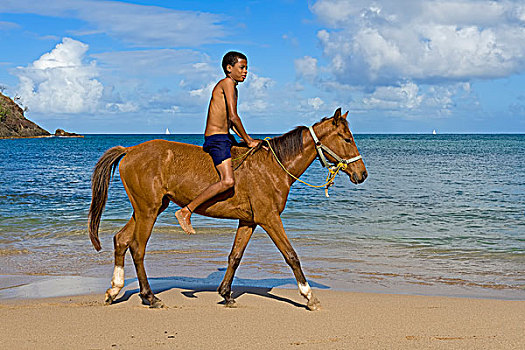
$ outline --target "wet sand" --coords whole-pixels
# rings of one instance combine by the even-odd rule
[[[220,304],[221,298],[211,288],[187,289],[172,288],[157,294],[169,308],[163,309],[151,309],[142,305],[135,289],[120,295],[115,305],[103,306],[103,293],[77,296],[66,296],[42,299],[22,299],[0,300],[0,337],[4,349],[258,349],[521,349],[525,343],[525,301],[519,301],[343,292],[328,290],[313,290],[322,302],[322,310],[314,312],[307,311],[303,299],[296,290],[288,289],[239,287],[234,290],[239,307],[231,309]]]

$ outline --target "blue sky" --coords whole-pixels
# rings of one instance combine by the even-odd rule
[[[174,133],[199,133],[203,131],[211,89],[223,75],[220,64],[223,54],[230,50],[243,51],[249,58],[249,75],[247,81],[239,86],[239,112],[249,133],[282,133],[298,125],[309,125],[339,108],[350,111],[352,130],[356,133],[430,133],[434,128],[440,133],[525,133],[525,5],[523,1],[441,0],[362,1],[358,0],[274,1],[136,1],[62,0],[2,0],[0,12],[0,84],[7,95],[15,97],[28,109],[26,116],[50,131],[60,128],[79,133],[163,133],[167,127]]]

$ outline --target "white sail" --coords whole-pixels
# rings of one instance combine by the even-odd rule
[[[168,128],[166,128],[165,134],[168,135],[170,135],[170,132]]]
[[[437,133],[435,129],[434,129],[432,133],[434,135],[438,134]]]

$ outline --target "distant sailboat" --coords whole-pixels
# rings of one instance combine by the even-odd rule
[[[435,129],[434,129],[432,133],[434,135],[438,134],[437,133]]]
[[[170,135],[170,132],[168,128],[166,128],[165,134],[168,135]]]

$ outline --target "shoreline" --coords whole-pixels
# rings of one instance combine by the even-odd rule
[[[137,293],[123,293],[112,306],[103,306],[103,293],[40,299],[0,300],[1,337],[6,348],[27,349],[105,349],[183,349],[190,348],[239,349],[298,349],[408,349],[519,349],[523,344],[523,325],[525,321],[525,302],[517,301],[347,292],[329,290],[314,290],[322,306],[321,311],[311,312],[306,310],[304,300],[296,290],[277,288],[254,288],[241,286],[232,288],[238,308],[226,308],[220,304],[221,298],[216,292],[197,288],[187,289],[175,288],[157,293],[168,309],[151,309],[142,305]]]
[[[103,295],[110,286],[111,275],[100,277],[77,275],[48,275],[0,274],[0,303],[5,300],[21,300],[44,299],[92,294],[99,294]],[[324,290],[338,292],[410,296],[436,297],[485,300],[516,301],[525,301],[525,292],[523,288],[509,290],[507,294],[500,293],[494,294],[492,289],[483,290],[466,288],[462,285],[450,286],[437,285],[433,286],[404,286],[398,285],[394,288],[374,283],[365,284],[361,283],[351,286],[347,283],[328,282],[320,279],[308,279],[309,283],[314,291]],[[215,292],[222,280],[224,269],[219,269],[204,278],[193,276],[150,276],[149,280],[152,290],[157,293],[173,289],[200,289]],[[296,280],[292,277],[281,279],[276,278],[270,279],[250,279],[242,278],[243,273],[239,273],[234,279],[232,288],[255,288],[297,290]],[[126,271],[125,285],[120,294],[127,293],[138,293],[138,284],[134,271]]]
[[[84,135],[69,136],[63,135],[55,135],[51,134],[53,135],[48,135],[28,136],[0,136],[0,140],[11,139],[28,139],[47,138],[84,138]]]

